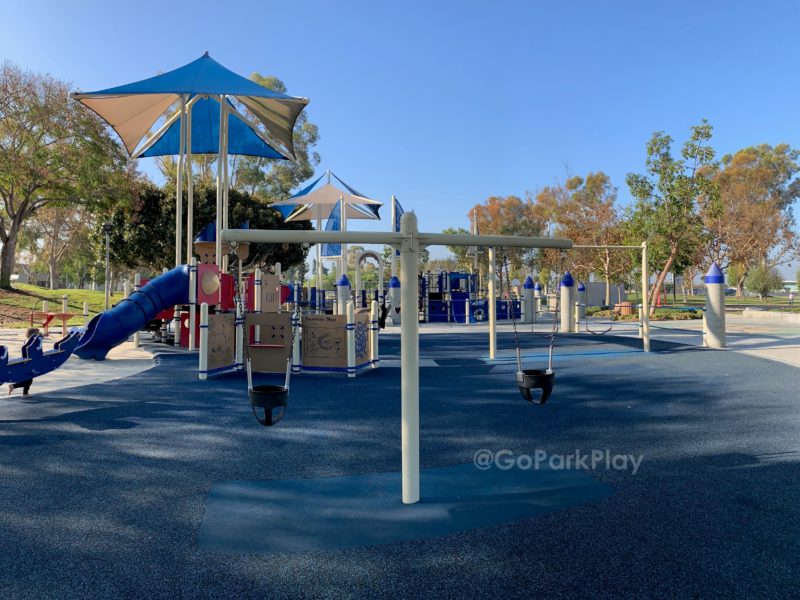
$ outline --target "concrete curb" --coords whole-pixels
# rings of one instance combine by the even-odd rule
[[[795,324],[800,324],[800,313],[791,313],[747,308],[742,313],[742,317],[748,319],[759,320]]]

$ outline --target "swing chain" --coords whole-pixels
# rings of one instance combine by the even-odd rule
[[[245,303],[242,296],[238,278],[234,279],[234,300],[235,304],[240,310],[242,320],[243,334],[244,359],[246,367],[250,359],[249,344],[249,327],[246,326],[246,318],[245,320],[246,308]],[[292,360],[294,349],[294,345],[298,329],[301,327],[301,310],[298,302],[290,320],[291,335],[290,342],[290,356],[289,360]],[[280,283],[277,292],[280,302]],[[297,322],[297,326],[295,328],[295,322]]]
[[[507,255],[503,248],[502,255],[500,285],[500,295],[502,299],[502,289],[503,281],[502,272],[505,267],[506,285],[509,297],[509,303],[511,303],[511,291],[510,266]],[[550,338],[549,349],[553,349],[555,344],[555,340],[559,327],[559,322],[560,294],[556,293],[556,298],[552,328],[549,336]],[[510,310],[512,318],[512,325],[515,342],[515,347],[519,349],[519,341],[516,317],[512,302]],[[567,253],[560,251],[559,271],[562,271]],[[549,337],[533,330],[533,323],[530,330],[536,335],[542,337]]]
[[[520,348],[517,324],[516,315],[511,297],[511,286],[509,262],[505,248],[502,251],[502,256],[500,280],[500,296],[502,299],[503,289],[502,291],[503,283],[502,278],[503,268],[505,268],[506,280],[506,286],[508,294],[508,299],[512,321],[512,325],[515,343],[515,347],[518,353]]]

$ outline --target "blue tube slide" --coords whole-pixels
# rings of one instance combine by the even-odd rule
[[[110,350],[128,339],[130,335],[140,330],[161,311],[172,306],[188,303],[189,289],[189,271],[187,266],[181,265],[157,277],[112,308],[95,316],[89,323],[75,354],[82,359],[104,360]]]

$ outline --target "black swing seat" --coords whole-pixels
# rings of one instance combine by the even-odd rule
[[[553,388],[555,375],[553,371],[538,369],[525,369],[516,373],[516,377],[519,390],[523,398],[530,402],[538,404],[545,404],[551,395]],[[531,392],[536,389],[540,389],[542,393],[539,397]]]
[[[271,426],[276,424],[283,418],[288,402],[288,389],[284,386],[266,384],[255,386],[248,392],[252,410],[255,417],[263,426]],[[278,408],[282,409],[275,418],[273,411]],[[258,409],[263,410],[263,418],[261,417]]]
[[[378,317],[378,323],[380,329],[385,329],[386,325],[386,321],[388,313],[388,308],[384,302],[381,306],[380,313]]]

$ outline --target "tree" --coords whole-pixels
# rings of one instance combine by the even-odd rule
[[[800,244],[794,229],[794,220],[791,210],[800,193],[800,183],[794,178],[800,169],[799,153],[785,143],[774,147],[764,144],[740,150],[734,154],[723,157],[721,166],[713,171],[719,193],[703,203],[701,213],[707,232],[707,262],[715,261],[724,269],[731,265],[737,265],[736,277],[730,280],[740,293],[749,269],[760,263],[771,267],[790,262],[800,254]]]
[[[571,177],[564,184],[549,189],[555,200],[555,216],[558,236],[571,239],[576,245],[617,245],[623,243],[624,235],[620,214],[616,203],[617,191],[606,174],[599,172],[587,174],[586,179],[578,176]],[[574,249],[568,253],[567,262],[572,274],[587,282],[591,274],[596,274],[603,278],[606,284],[605,304],[610,304],[610,283],[631,269],[630,253],[607,248],[603,249]]]
[[[708,143],[712,134],[712,126],[704,119],[700,124],[691,128],[691,137],[684,143],[679,159],[672,155],[672,138],[661,131],[654,133],[647,145],[646,174],[629,173],[626,177],[626,182],[636,202],[635,207],[629,213],[628,231],[631,239],[647,239],[649,258],[657,273],[655,282],[650,291],[650,298],[658,297],[668,273],[672,270],[681,272],[692,263],[702,242],[702,222],[698,213],[698,203],[704,198],[712,198],[716,192],[716,184],[708,174],[713,165],[715,153]]]
[[[534,202],[530,197],[524,200],[516,196],[500,197],[494,196],[489,198],[482,204],[475,205],[469,213],[470,220],[477,224],[478,231],[482,234],[504,235],[511,236],[541,236],[544,229],[544,223],[535,208]],[[505,254],[513,271],[519,272],[524,264],[532,261],[533,255],[531,250],[516,248],[501,248],[496,256],[498,272]],[[479,259],[480,271],[486,271],[488,263],[488,259],[485,253],[479,253]]]
[[[36,213],[47,206],[82,206],[91,209],[111,204],[133,194],[131,171],[123,148],[111,137],[101,118],[68,99],[68,85],[49,76],[30,73],[7,62],[0,65],[0,241],[3,245],[0,254],[0,287],[9,289],[20,232]]]
[[[313,176],[315,167],[320,161],[319,154],[312,149],[319,139],[318,126],[308,121],[307,111],[303,111],[297,119],[293,134],[294,148],[297,161],[276,161],[271,159],[248,157],[238,157],[232,172],[236,189],[247,191],[252,196],[257,196],[270,201],[282,200],[289,196],[291,191],[301,183]],[[286,93],[286,85],[275,76],[265,76],[256,72],[249,77],[257,83],[274,91]]]
[[[763,265],[757,265],[751,269],[746,278],[746,285],[749,290],[758,294],[762,302],[765,302],[768,295],[773,291],[782,288],[783,282],[782,276],[776,268]]]
[[[129,206],[118,206],[110,215],[109,220],[113,226],[110,242],[112,263],[118,267],[155,269],[173,266],[174,251],[175,205],[175,194],[169,193],[151,183],[143,183],[137,200]],[[308,230],[312,227],[308,221],[286,223],[280,213],[270,208],[268,204],[244,192],[231,189],[229,195],[231,226],[236,227],[249,220],[251,228],[268,229]],[[247,267],[271,265],[278,261],[287,270],[305,261],[307,251],[299,244],[251,244]],[[216,189],[212,187],[195,188],[195,221],[200,229],[214,220],[216,208]],[[93,236],[98,248],[102,247],[104,238],[102,223],[98,223]]]
[[[428,248],[423,248],[419,250],[418,263],[418,267],[419,271],[425,271],[429,262],[430,258],[430,253]]]
[[[474,263],[473,256],[469,255],[469,247],[463,246],[446,246],[453,256],[451,263],[452,267],[447,270],[452,271],[471,271],[474,267]],[[468,234],[470,232],[463,228],[454,228],[450,227],[442,231],[442,233],[449,234]]]
[[[81,241],[87,238],[91,230],[92,216],[86,208],[82,206],[69,205],[65,206],[54,205],[42,208],[30,220],[26,236],[30,241],[31,249],[47,267],[49,284],[50,289],[55,289],[59,287],[59,272],[66,259]]]

